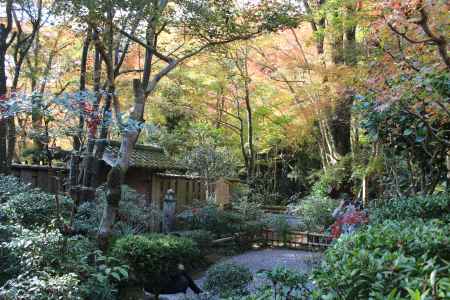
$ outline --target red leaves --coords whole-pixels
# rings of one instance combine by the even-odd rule
[[[101,122],[100,115],[99,117],[98,113],[95,108],[90,102],[85,102],[85,101],[80,103],[83,110],[86,120],[86,125],[88,129],[89,135],[93,136],[96,133],[98,126]]]
[[[330,228],[331,230],[331,236],[335,239],[339,238],[339,237],[342,233],[342,229],[343,225],[356,225],[367,224],[368,222],[368,218],[365,212],[358,210],[354,211],[353,211],[345,213],[342,217],[338,219],[332,224]]]

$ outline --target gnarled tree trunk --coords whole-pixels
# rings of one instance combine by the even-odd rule
[[[145,102],[144,90],[141,81],[137,79],[133,80],[134,98],[134,107],[129,119],[128,123],[124,129],[123,127],[122,141],[118,157],[108,174],[107,179],[107,193],[106,202],[100,227],[98,233],[98,241],[101,249],[105,250],[107,249],[121,198],[122,190],[121,186],[124,182],[124,179],[129,167],[130,156],[133,150],[139,135],[140,131],[139,125],[143,122],[143,117]]]

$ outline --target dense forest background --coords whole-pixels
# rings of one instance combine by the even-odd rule
[[[86,192],[79,196],[83,201],[93,196],[93,182],[108,139],[122,141],[121,155],[110,175],[111,201],[117,202],[121,190],[112,187],[122,181],[128,168],[128,156],[136,142],[160,144],[170,154],[189,166],[192,172],[206,177],[239,176],[249,183],[254,197],[271,204],[284,204],[312,193],[338,198],[344,195],[363,200],[420,193],[428,194],[447,187],[449,131],[448,74],[448,4],[443,1],[261,1],[253,3],[235,3],[227,1],[200,2],[136,1],[40,1],[4,1],[1,32],[0,79],[3,116],[0,126],[0,168],[5,173],[13,161],[47,164],[55,164],[64,151],[72,152],[71,169],[81,168],[81,175],[71,179],[71,185],[82,186]]]

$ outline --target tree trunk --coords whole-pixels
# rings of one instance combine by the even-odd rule
[[[254,175],[255,167],[255,154],[253,136],[254,138],[253,119],[253,115],[250,100],[250,93],[247,81],[245,84],[246,93],[245,97],[247,116],[247,140],[249,149],[248,162],[248,173],[247,175],[251,180]]]
[[[38,94],[34,94],[32,97],[32,126],[34,135],[32,141],[33,139],[33,150],[37,153],[41,154],[44,148],[44,145],[41,138],[42,134],[43,126],[42,103],[42,95]],[[33,154],[33,163],[38,165],[39,159]]]
[[[333,141],[334,146],[338,159],[350,153],[351,153],[351,110],[353,102],[353,98],[351,94],[346,93],[342,98],[342,100],[336,104],[333,115],[329,121],[330,131]]]
[[[134,98],[134,107],[129,119],[128,123],[122,132],[122,140],[118,158],[108,174],[106,185],[107,187],[107,195],[106,202],[100,227],[97,236],[100,248],[104,250],[108,248],[110,238],[121,199],[122,192],[121,187],[124,182],[124,179],[129,167],[130,156],[134,148],[140,132],[140,125],[143,121],[143,116],[145,104],[145,99],[144,90],[141,81],[137,79],[133,80]]]
[[[87,65],[90,43],[91,45],[92,33],[91,28],[88,28],[82,50],[81,60],[80,73],[79,88],[81,93],[85,92],[86,90]],[[84,125],[84,115],[83,111],[82,102],[80,106],[78,133],[74,136],[73,141],[73,149],[78,152],[81,151],[81,144]]]
[[[16,147],[15,149],[16,143],[16,129],[15,118],[16,117],[12,116],[8,119],[7,129],[8,128],[7,150],[7,164],[9,170],[13,160],[17,157],[16,152]]]
[[[0,172],[5,174],[9,172],[7,161],[7,119],[6,115],[0,109],[0,168]],[[5,65],[5,59],[7,47],[6,46],[6,36],[4,37],[3,28],[0,43],[0,102],[6,100],[7,90],[7,79]]]

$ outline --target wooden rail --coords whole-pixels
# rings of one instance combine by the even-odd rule
[[[262,206],[262,210],[266,213],[279,214],[285,214],[287,211],[287,207],[285,206]]]
[[[291,231],[284,233],[280,233],[274,230],[270,229],[264,229],[263,232],[262,242],[264,242],[271,246],[281,246],[298,249],[317,250],[321,250],[325,249],[330,246],[332,238],[330,236],[322,234],[306,232],[296,231]]]
[[[323,250],[330,246],[332,240],[331,236],[317,233],[294,231],[290,231],[283,234],[271,229],[264,229],[259,237],[249,237],[254,241],[250,243],[255,243],[272,247],[286,247],[295,249],[314,250]],[[212,246],[215,246],[229,242],[241,242],[245,237],[245,233],[236,233],[231,236],[218,239],[211,242]]]

